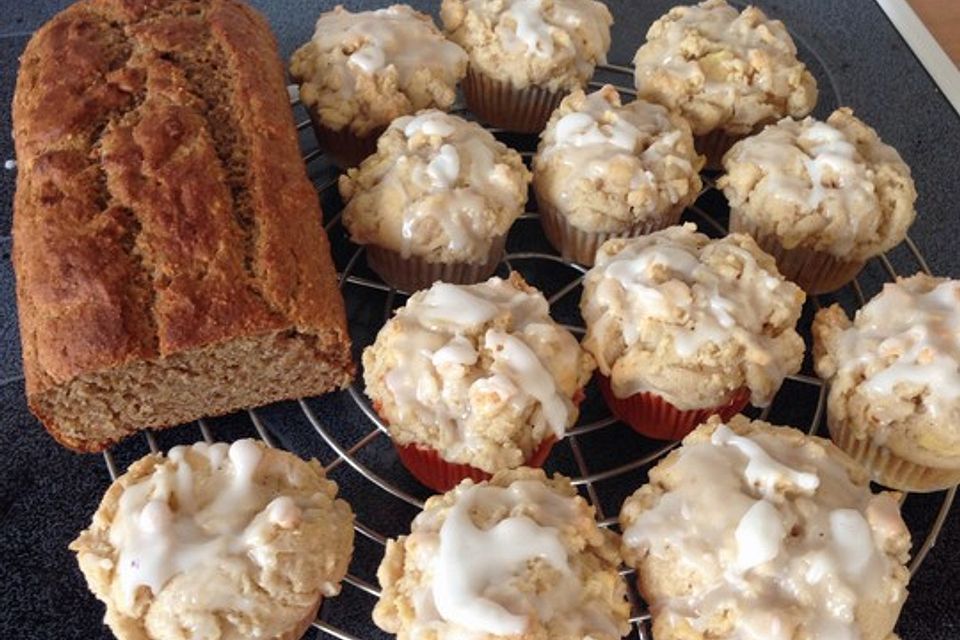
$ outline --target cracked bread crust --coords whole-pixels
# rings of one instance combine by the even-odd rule
[[[263,18],[244,4],[230,0],[90,1],[75,3],[35,33],[23,54],[12,111],[18,166],[13,233],[15,266],[27,394],[31,409],[60,442],[78,450],[98,450],[139,428],[164,426],[206,415],[342,386],[352,375],[345,315],[320,218],[317,197],[302,165],[275,43]],[[299,374],[281,384],[267,382],[242,395],[230,388],[230,379],[256,376],[258,348],[276,346],[280,355],[298,350]],[[153,374],[187,377],[213,400],[159,401],[167,388],[146,376],[132,376],[125,368],[148,363]],[[218,377],[197,373],[211,353],[222,360]],[[230,351],[234,340],[250,341],[249,350]],[[177,359],[177,372],[166,366],[169,358]]]

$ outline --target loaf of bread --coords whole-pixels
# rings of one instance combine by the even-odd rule
[[[302,162],[276,44],[264,19],[247,5],[231,0],[84,0],[61,12],[34,35],[23,54],[12,111],[18,170],[14,223],[14,255],[26,388],[30,408],[59,442],[76,450],[97,451],[139,429],[161,427],[279,400],[317,394],[349,383],[353,371],[343,301],[338,289],[317,198]]]

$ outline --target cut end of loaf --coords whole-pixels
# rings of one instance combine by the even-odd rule
[[[353,379],[354,367],[341,335],[313,336],[290,331],[282,331],[239,339],[152,361],[138,361],[109,370],[84,375],[29,398],[31,408],[54,438],[64,446],[82,452],[99,452],[140,429],[169,427],[209,416],[221,415],[278,401],[313,396],[344,387]]]

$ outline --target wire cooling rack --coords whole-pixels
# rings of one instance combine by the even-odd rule
[[[357,548],[341,596],[326,600],[313,626],[317,637],[362,640],[389,637],[373,625],[369,614],[380,593],[374,578],[387,539],[406,532],[412,519],[429,494],[399,466],[384,426],[362,392],[362,374],[347,390],[318,400],[302,399],[295,402],[301,417],[328,450],[327,473],[337,480],[356,513]],[[675,445],[645,439],[610,417],[594,385],[589,386],[579,422],[556,447],[546,465],[547,471],[564,473],[596,509],[600,526],[615,528],[620,503],[646,481],[647,471]],[[325,221],[348,310],[348,319],[356,352],[372,342],[378,329],[405,300],[407,295],[384,284],[364,265],[363,249],[350,244],[340,223],[342,205],[336,192],[337,171],[316,145],[305,116],[297,126],[306,150],[304,156],[324,204]],[[508,236],[507,253],[497,272],[502,276],[515,269],[546,294],[554,318],[579,337],[585,331],[577,309],[584,267],[562,261],[543,238],[535,208],[529,210],[518,220]],[[890,280],[919,271],[931,273],[926,261],[910,237],[899,247],[870,261],[859,277],[839,293],[809,298],[799,327],[809,349],[812,314],[818,308],[838,301],[851,313]],[[790,376],[769,407],[746,410],[753,417],[804,428],[808,433],[826,435],[824,424],[826,386],[813,374],[808,355],[801,374]],[[922,509],[929,517],[911,525],[915,541],[910,571],[915,573],[934,544],[953,503],[955,488],[936,495],[939,506],[924,502]],[[702,193],[683,216],[710,236],[726,235],[727,204],[708,173]],[[631,639],[650,640],[649,613],[635,589],[633,571],[621,569],[633,606]],[[842,104],[835,82],[815,54],[806,54],[821,84],[819,116]],[[266,408],[246,411],[247,430],[270,446],[278,446],[280,440]],[[627,99],[635,95],[628,78],[634,70],[621,65],[602,65],[591,89],[610,81]],[[180,428],[179,440],[217,441],[217,428],[204,420]],[[531,159],[535,139],[492,130],[499,138],[519,149],[526,160]],[[109,450],[103,454],[111,479],[123,471]],[[150,451],[160,452],[159,435],[149,431],[143,433]],[[287,447],[304,456],[316,448],[293,444]],[[291,87],[291,100],[298,114],[303,115],[295,87]]]

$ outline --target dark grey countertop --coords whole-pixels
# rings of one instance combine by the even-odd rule
[[[66,545],[87,523],[110,479],[102,457],[71,454],[51,441],[25,409],[10,254],[10,219],[15,170],[0,170],[0,581],[0,638],[110,638],[101,623],[103,608],[89,593]],[[954,209],[960,198],[960,173],[953,157],[960,145],[960,120],[880,10],[871,0],[770,0],[757,3],[789,24],[804,58],[818,77],[822,92],[820,116],[840,104],[849,105],[903,155],[913,170],[919,192],[918,219],[910,233],[937,274],[960,277],[960,256],[954,247],[960,228]],[[960,575],[960,509],[949,515],[942,536],[914,580],[898,630],[905,640],[936,640],[960,637],[960,591],[955,586]],[[0,32],[0,130],[10,131],[9,108],[19,55],[33,30],[68,2],[62,0],[2,1]],[[331,473],[364,522],[391,536],[404,532],[414,511],[358,477],[346,464]],[[297,403],[282,403],[257,412],[267,429],[282,445],[330,463],[337,456],[316,434]],[[617,19],[610,62],[628,64],[649,23],[673,4],[668,0],[606,0]],[[285,57],[310,36],[316,15],[334,2],[254,1],[270,18]],[[370,428],[346,393],[308,401],[316,417],[344,443],[353,443]],[[385,637],[364,625],[372,598],[347,587],[343,597],[329,602],[324,615],[363,638]],[[651,450],[627,429],[612,427],[583,438],[581,443],[599,462]],[[382,437],[357,457],[415,495],[424,494],[404,473]],[[357,290],[346,291],[356,343],[364,344],[376,329],[376,314]],[[904,509],[913,531],[927,531],[943,496],[910,496]],[[352,573],[372,583],[380,549],[360,538]],[[226,439],[255,434],[248,416],[242,415],[210,421],[215,436]],[[624,495],[643,480],[635,474],[601,491],[601,501],[611,515]],[[791,393],[772,417],[786,423],[811,408],[810,398]],[[120,468],[148,451],[144,439],[136,438],[115,449]],[[199,438],[196,426],[163,432],[157,436],[162,447]],[[861,279],[868,295],[875,293],[885,275],[880,265],[870,264]],[[558,450],[547,467],[575,474],[569,450]],[[905,248],[890,253],[894,266],[905,273],[917,270]],[[10,137],[0,135],[0,162],[14,157]],[[338,255],[348,251],[341,232],[331,236]],[[435,14],[439,1],[410,3]],[[344,3],[352,9],[383,4],[362,0]],[[527,243],[537,229],[529,227],[515,231]],[[851,293],[837,295],[838,300],[851,305]],[[314,175],[323,174],[325,168],[310,166]]]

